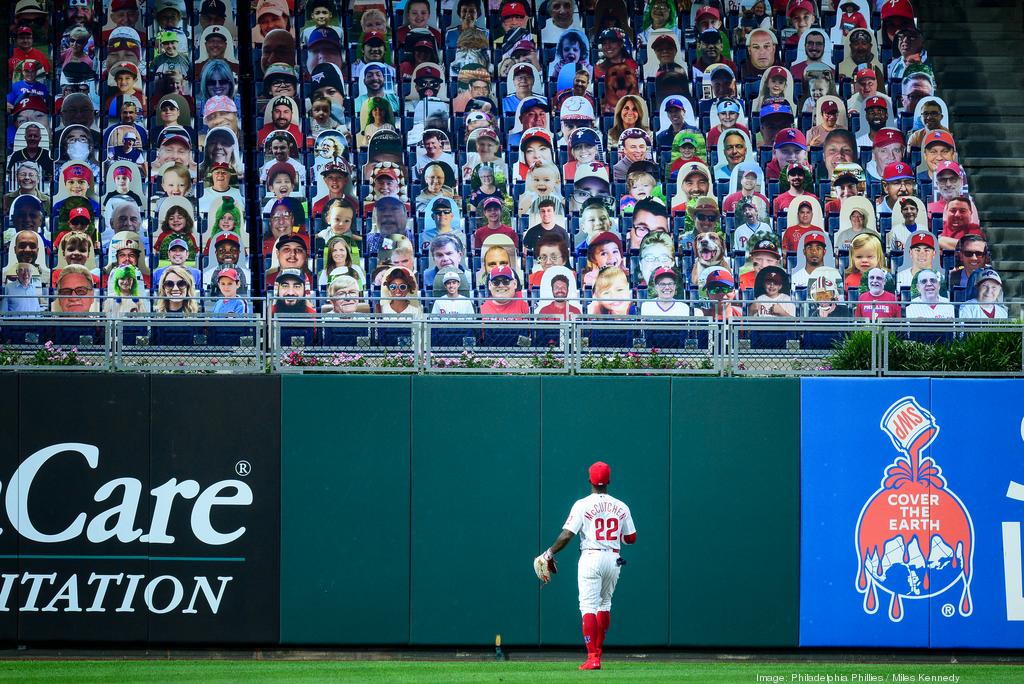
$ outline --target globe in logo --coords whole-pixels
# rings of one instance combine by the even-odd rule
[[[900,622],[904,615],[903,600],[925,599],[940,595],[961,582],[962,587],[957,609],[961,616],[969,616],[973,610],[970,588],[973,571],[974,536],[973,522],[963,502],[949,489],[938,465],[921,453],[937,438],[939,427],[932,415],[910,396],[897,400],[883,415],[880,426],[901,454],[885,470],[880,487],[862,508],[856,527],[858,569],[855,587],[864,595],[864,611],[872,615],[878,611],[878,589],[890,595],[888,614],[891,621]]]

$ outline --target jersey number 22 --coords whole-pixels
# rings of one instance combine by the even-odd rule
[[[595,518],[594,522],[595,526],[595,541],[616,541],[619,524],[618,518]]]

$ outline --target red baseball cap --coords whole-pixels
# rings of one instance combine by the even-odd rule
[[[589,480],[592,485],[599,486],[604,486],[610,483],[611,472],[610,467],[607,463],[599,461],[592,464],[588,470]]]
[[[923,245],[929,247],[934,250],[935,248],[935,240],[934,236],[927,232],[915,232],[910,241],[910,248],[920,245]]]
[[[772,66],[767,72],[766,76],[769,78],[776,77],[782,78],[788,80],[789,73],[784,67],[780,66]]]
[[[905,145],[905,138],[900,130],[891,128],[883,128],[876,132],[872,140],[875,146],[892,144],[897,143],[901,145]]]
[[[62,172],[62,176],[65,182],[71,179],[84,179],[88,182],[92,182],[92,172],[90,168],[84,164],[76,163],[65,167]]]
[[[664,275],[668,275],[676,279],[676,272],[672,268],[668,267],[660,267],[654,271],[650,280],[652,284],[655,281],[660,277]]]
[[[372,177],[375,179],[381,177],[388,177],[394,180],[398,180],[397,173],[393,169],[385,167],[377,170]]]
[[[883,4],[880,13],[883,20],[896,17],[901,17],[912,20],[915,17],[913,8],[909,0],[887,0]]]
[[[782,145],[790,144],[795,145],[804,150],[808,149],[805,135],[799,130],[795,128],[786,128],[779,131],[776,135],[774,141],[774,147],[778,147]]]
[[[84,207],[77,207],[72,209],[69,213],[69,222],[70,222],[78,218],[83,218],[89,221],[93,220],[91,214],[88,208]]]
[[[240,282],[238,271],[234,268],[223,268],[225,269],[220,270],[217,276],[218,278],[227,277],[237,282]]]
[[[838,114],[839,110],[838,103],[831,100],[827,100],[821,103],[821,112],[824,114]]]
[[[939,142],[946,144],[955,149],[956,145],[952,136],[948,131],[942,130],[933,130],[927,134],[923,147],[926,147],[931,144]]]
[[[823,245],[827,245],[827,240],[825,234],[819,231],[810,231],[804,235],[804,245],[812,243],[819,243]]]
[[[48,108],[47,102],[41,97],[37,95],[30,95],[24,97],[16,104],[11,112],[11,116],[17,116],[22,112],[28,110],[47,112]]]
[[[791,3],[788,7],[786,13],[787,17],[792,16],[797,11],[802,9],[814,15],[815,15],[814,7],[809,0],[800,0]]]
[[[695,22],[699,22],[702,17],[709,16],[713,19],[717,20],[721,18],[721,15],[718,9],[712,6],[705,6],[699,9],[695,17]]]
[[[952,171],[963,177],[964,173],[962,166],[961,167],[956,161],[943,161],[938,164],[935,171],[936,175],[945,171]]]
[[[522,38],[516,42],[512,49],[512,53],[519,52],[532,52],[536,50],[536,47],[531,39],[527,38]]]
[[[515,280],[515,275],[511,267],[504,265],[502,266],[497,266],[491,269],[488,274],[488,278],[492,280],[499,277],[504,277]]]
[[[865,102],[865,109],[872,108],[881,108],[888,109],[888,103],[884,97],[878,96],[877,95],[868,98]]]
[[[866,67],[861,69],[856,72],[855,81],[858,81],[862,79],[867,78],[877,80],[877,73],[871,67]]]
[[[528,15],[526,8],[521,2],[508,2],[501,9],[500,15],[502,19],[515,16],[523,17],[527,17]]]
[[[883,181],[888,182],[904,179],[914,179],[915,177],[913,172],[908,164],[901,162],[894,162],[885,166],[883,173]]]

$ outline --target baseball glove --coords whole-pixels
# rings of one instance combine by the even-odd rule
[[[546,551],[534,559],[533,566],[538,579],[545,584],[549,582],[552,574],[557,573],[557,567],[553,555],[550,551]]]

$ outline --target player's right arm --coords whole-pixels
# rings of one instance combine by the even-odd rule
[[[574,536],[579,533],[582,527],[582,512],[580,502],[576,502],[573,506],[567,519],[559,535],[551,546],[545,553],[553,556],[564,548]]]
[[[576,535],[568,529],[563,529],[553,544],[549,547],[548,552],[554,555],[561,551],[572,539]]]

